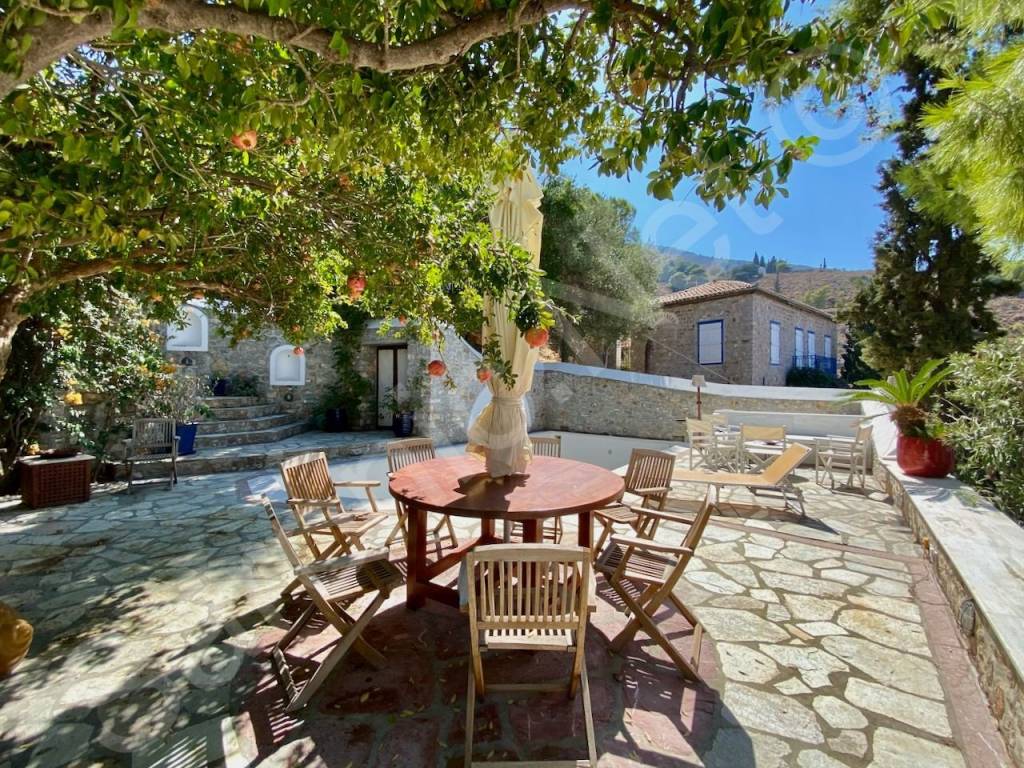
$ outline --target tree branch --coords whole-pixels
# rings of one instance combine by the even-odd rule
[[[154,0],[139,9],[136,28],[162,31],[171,34],[214,29],[242,36],[250,35],[312,51],[325,59],[381,72],[405,72],[450,64],[476,44],[534,25],[555,14],[571,10],[591,10],[591,0],[534,0],[526,2],[517,17],[510,21],[506,10],[488,11],[464,20],[432,37],[397,46],[386,46],[347,37],[347,55],[341,58],[330,46],[333,30],[312,27],[281,17],[272,17],[260,11],[246,11],[237,6],[208,4],[199,0]],[[26,54],[19,74],[0,73],[0,98],[4,98],[16,87],[80,46],[109,35],[115,29],[112,14],[106,9],[97,8],[83,13],[77,18],[51,15],[30,31],[36,41]],[[647,16],[658,12],[628,0],[618,0],[615,7],[622,13]]]

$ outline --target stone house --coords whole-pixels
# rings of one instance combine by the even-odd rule
[[[203,376],[249,377],[256,382],[255,405],[237,406],[239,413],[245,410],[245,434],[223,431],[241,428],[242,424],[201,424],[199,444],[211,447],[281,440],[311,428],[319,405],[337,377],[331,339],[316,339],[297,347],[286,341],[281,331],[271,325],[252,337],[232,343],[228,336],[221,333],[215,316],[203,301],[193,300],[181,307],[182,324],[170,324],[164,328],[166,356],[184,371]],[[417,433],[431,436],[440,444],[463,441],[470,411],[482,387],[475,374],[479,353],[450,329],[444,334],[443,349],[397,338],[379,321],[372,321],[364,328],[356,369],[374,385],[361,414],[348,414],[354,429],[386,429],[391,427],[391,415],[381,404],[388,390],[394,386],[404,393],[410,373],[425,369],[428,360],[443,357],[457,386],[449,390],[440,379],[430,379],[423,407],[416,413]],[[231,405],[222,409],[225,421],[232,421]]]
[[[837,360],[841,355],[838,324],[828,312],[745,282],[729,280],[717,280],[659,297],[659,320],[645,336],[633,340],[631,360],[633,370],[684,378],[700,373],[711,382],[753,385],[784,386],[787,371],[794,367],[818,368],[834,375],[838,372]]]

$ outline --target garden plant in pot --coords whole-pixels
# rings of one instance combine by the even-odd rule
[[[905,371],[898,371],[890,380],[870,379],[858,381],[856,385],[870,388],[855,392],[848,396],[847,401],[868,401],[881,403],[890,407],[889,417],[896,425],[899,432],[897,443],[897,462],[901,470],[908,475],[922,477],[946,477],[954,468],[954,451],[941,438],[944,428],[943,423],[931,409],[937,388],[951,373],[942,360],[930,360],[912,377]]]
[[[395,437],[407,437],[413,435],[415,411],[422,406],[426,382],[422,372],[409,377],[406,386],[406,393],[402,393],[396,388],[389,388],[382,401],[383,406],[392,414],[392,429]]]
[[[211,411],[202,399],[211,395],[211,387],[197,376],[168,372],[160,376],[153,391],[143,404],[142,410],[148,416],[171,419],[176,422],[175,432],[179,439],[178,455],[187,455],[195,452],[195,441],[199,420],[211,417]]]
[[[361,427],[363,407],[374,388],[373,382],[359,372],[358,367],[362,336],[366,321],[366,314],[350,308],[342,312],[348,327],[336,333],[332,347],[336,381],[326,392],[315,413],[315,420],[318,427],[328,432],[340,432]]]
[[[216,363],[211,367],[210,387],[214,396],[227,396],[230,381],[228,377],[228,371],[226,366],[222,363]]]

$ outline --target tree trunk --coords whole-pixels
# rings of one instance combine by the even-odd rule
[[[23,291],[12,291],[8,290],[5,295],[0,295],[0,382],[7,373],[7,362],[10,358],[11,345],[18,327],[25,321],[25,315],[17,311],[17,306],[26,298]]]

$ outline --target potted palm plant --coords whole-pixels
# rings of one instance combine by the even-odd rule
[[[904,474],[921,477],[944,477],[952,471],[954,464],[954,451],[941,440],[942,424],[930,409],[936,388],[951,373],[942,360],[928,360],[912,378],[906,371],[900,371],[888,380],[872,379],[858,381],[856,385],[870,388],[851,393],[846,401],[868,401],[881,403],[890,407],[889,417],[896,425],[899,432],[897,443],[897,463]]]

